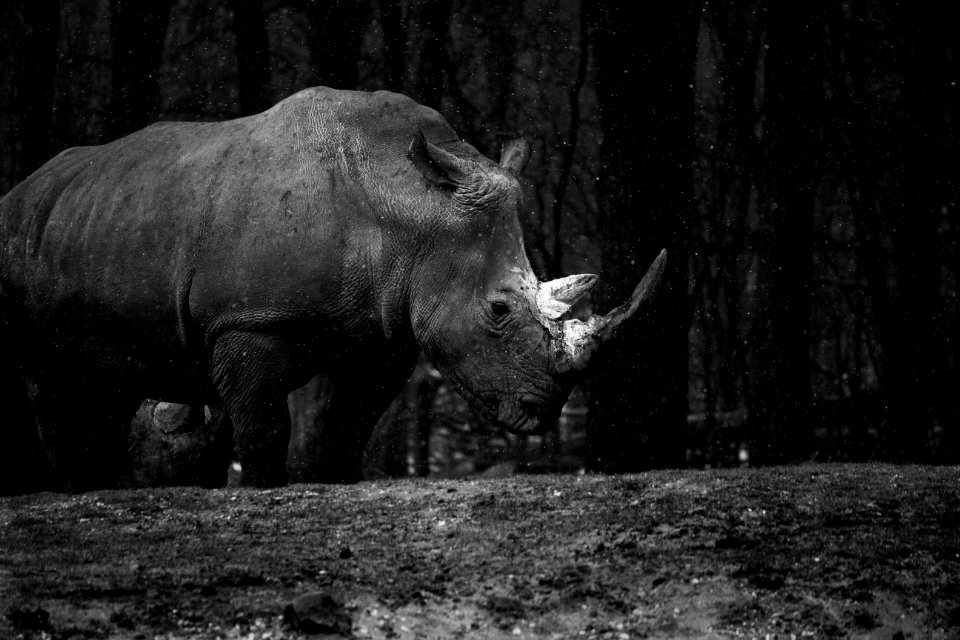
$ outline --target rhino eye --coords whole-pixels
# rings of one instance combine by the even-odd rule
[[[495,318],[500,318],[506,315],[510,312],[510,308],[507,303],[500,301],[493,301],[491,305],[491,309],[493,314]]]

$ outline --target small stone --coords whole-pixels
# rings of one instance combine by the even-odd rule
[[[352,627],[352,622],[342,603],[331,595],[325,592],[312,592],[298,597],[286,606],[283,613],[283,620],[285,624],[296,630],[309,634],[317,634],[321,633],[350,636]]]

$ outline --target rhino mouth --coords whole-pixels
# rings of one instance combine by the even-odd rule
[[[518,435],[539,435],[548,431],[557,423],[563,403],[552,402],[531,394],[520,396],[519,402],[513,402],[505,401],[501,403],[496,418],[497,423],[508,431]]]
[[[498,426],[515,435],[541,435],[556,425],[566,398],[566,394],[559,402],[544,395],[529,392],[496,401],[496,396],[489,395],[483,396],[475,393],[466,385],[456,384],[457,391],[477,410]]]

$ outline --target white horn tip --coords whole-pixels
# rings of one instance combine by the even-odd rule
[[[537,295],[537,305],[541,312],[550,320],[557,320],[590,291],[597,281],[598,277],[596,274],[577,274],[545,282],[539,284]]]

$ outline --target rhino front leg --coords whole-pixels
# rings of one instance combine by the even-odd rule
[[[241,485],[267,487],[287,484],[286,461],[290,430],[290,416],[287,404],[287,393],[298,386],[298,373],[294,363],[293,351],[286,342],[274,336],[242,331],[230,331],[216,339],[211,360],[213,379],[224,408],[233,424],[235,446],[242,468]]]
[[[363,461],[364,451],[377,422],[410,375],[412,366],[386,367],[381,363],[380,375],[372,375],[372,371],[339,371],[333,377],[333,390],[328,410],[319,435],[320,458],[315,474],[319,482],[330,483],[353,483],[363,479]]]

